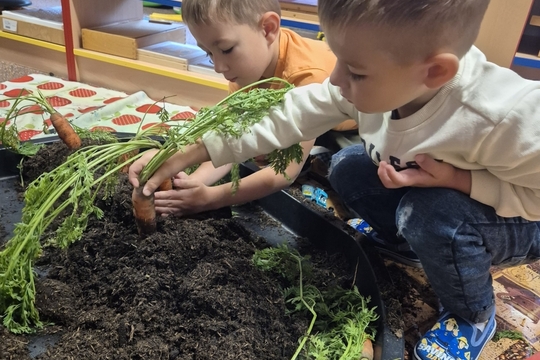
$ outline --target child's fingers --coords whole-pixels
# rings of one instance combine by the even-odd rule
[[[399,187],[396,183],[395,174],[398,174],[397,173],[393,167],[386,163],[387,162],[382,161],[379,165],[378,171],[378,175],[381,181],[386,188],[395,188]]]
[[[383,162],[381,162],[377,170],[377,174],[379,177],[384,186],[388,188],[388,185],[390,185],[390,181],[387,174],[385,167]]]
[[[440,170],[441,164],[435,160],[431,157],[424,154],[420,154],[415,156],[415,161],[421,169],[428,173],[432,175],[434,175]]]
[[[190,176],[188,175],[183,171],[182,171],[180,172],[173,177],[176,179],[186,179]]]
[[[179,190],[173,190],[162,191],[158,191],[154,193],[154,197],[155,201],[168,200],[177,200],[181,199],[181,195]]]
[[[139,182],[138,178],[140,173],[144,167],[150,160],[155,154],[158,150],[147,150],[143,156],[134,162],[129,166],[128,177],[130,183],[135,187],[139,187]],[[150,194],[144,194],[148,196]]]
[[[172,207],[166,207],[156,206],[155,209],[157,214],[158,214],[163,217],[174,216],[182,216],[182,212],[180,209]]]

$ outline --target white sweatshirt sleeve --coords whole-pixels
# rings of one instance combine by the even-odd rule
[[[508,114],[502,122],[497,125],[483,141],[478,152],[478,163],[484,165],[487,170],[478,170],[472,171],[472,179],[471,198],[495,208],[498,215],[505,217],[512,217],[519,216],[529,220],[540,221],[540,88],[526,94]]]
[[[506,181],[502,181],[497,176],[486,170],[472,170],[472,183],[471,198],[488,205],[494,207],[498,215],[504,217],[512,217],[519,216],[531,221],[540,221],[540,189],[518,186]]]
[[[270,109],[269,114],[251,128],[251,131],[238,138],[223,135],[213,132],[207,133],[203,138],[203,142],[215,167],[230,163],[238,163],[258,155],[266,154],[276,149],[283,149],[301,141],[313,139],[329,130],[346,119],[358,119],[358,114],[354,106],[341,96],[338,88],[330,84],[328,79],[321,84],[312,84],[292,89],[285,96],[281,104]]]

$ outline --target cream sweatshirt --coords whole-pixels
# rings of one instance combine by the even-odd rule
[[[271,108],[269,114],[252,127],[252,131],[239,138],[210,133],[203,137],[203,141],[215,166],[243,161],[259,154],[268,153],[277,148],[285,148],[303,140],[313,139],[345,120],[351,118],[357,121],[359,134],[368,152],[376,164],[384,160],[398,168],[405,168],[414,164],[414,156],[423,153],[462,169],[471,170],[472,176],[471,198],[494,208],[498,215],[505,217],[520,216],[529,220],[540,221],[540,82],[523,79],[512,71],[489,62],[477,48],[473,47],[460,62],[458,74],[448,83],[420,110],[411,116],[397,120],[391,120],[391,113],[369,114],[358,112],[340,93],[339,88],[330,84],[328,79],[322,84],[307,85],[289,91],[281,105]]]

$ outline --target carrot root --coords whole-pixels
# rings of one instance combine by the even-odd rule
[[[69,122],[64,116],[57,112],[54,112],[50,118],[51,122],[57,133],[60,139],[65,143],[68,148],[73,150],[80,148],[82,144],[81,140],[79,136],[75,131]]]
[[[172,190],[173,188],[173,183],[171,178],[164,180],[161,184],[156,191],[165,191]]]
[[[366,339],[363,346],[362,355],[361,354],[360,360],[373,360],[374,358],[374,351],[372,342],[370,339]]]
[[[123,163],[132,158],[139,153],[139,149],[136,149],[132,151],[122,155],[119,159],[118,163],[120,164]],[[128,162],[121,170],[121,173],[128,173],[130,165]]]
[[[134,215],[136,222],[138,230],[139,235],[142,239],[156,232],[156,213],[154,203],[154,198],[153,194],[149,196],[144,195],[142,191],[144,187],[137,187],[133,189],[132,196],[132,202]]]

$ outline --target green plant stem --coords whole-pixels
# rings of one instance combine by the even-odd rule
[[[311,318],[310,324],[304,336],[292,357],[291,356],[291,360],[295,360],[299,355],[308,340],[309,336],[310,336],[314,326],[317,318],[317,314],[313,308],[313,306],[310,306],[305,300],[303,293],[303,271],[302,262],[301,258],[297,257],[298,256],[293,255],[296,259],[298,264],[299,274],[299,287],[300,297],[302,302],[312,315],[312,320]]]
[[[41,251],[40,236],[45,229],[65,210],[71,205],[78,207],[79,198],[86,196],[87,188],[97,187],[91,196],[92,204],[102,184],[110,178],[117,175],[122,167],[143,154],[138,154],[133,157],[122,162],[117,161],[123,155],[138,149],[159,146],[159,142],[137,136],[134,140],[123,143],[114,143],[83,148],[76,151],[61,165],[52,172],[43,174],[29,185],[22,223],[17,225],[15,235],[0,253],[0,259],[3,267],[0,271],[0,294],[9,294],[0,302],[4,308],[4,322],[13,332],[28,332],[30,322],[39,327],[41,323],[34,304],[35,284],[33,269],[34,261]],[[106,166],[115,163],[88,185],[83,180],[87,173]],[[58,239],[57,245],[67,246],[74,239]],[[66,193],[69,189],[73,189],[66,200],[55,206],[62,195]],[[20,318],[15,322],[13,317],[16,312]],[[29,210],[32,206],[32,215],[25,215]],[[40,191],[40,185],[46,186]],[[67,170],[68,176],[62,175]],[[8,289],[14,284],[16,288]]]
[[[105,186],[104,192],[106,196],[116,180],[121,168],[143,155],[139,153],[126,160],[122,158],[138,149],[159,148],[158,155],[145,170],[147,180],[162,163],[179,150],[199,139],[206,132],[218,129],[224,133],[237,135],[241,132],[235,126],[218,128],[224,124],[229,126],[232,118],[244,110],[244,104],[239,101],[230,101],[247,87],[230,95],[219,103],[220,107],[208,109],[205,115],[180,127],[171,127],[163,146],[159,141],[151,139],[148,135],[155,134],[155,129],[149,128],[136,134],[131,140],[125,142],[91,146],[79,149],[70,155],[65,162],[49,173],[45,173],[29,184],[25,194],[25,206],[23,210],[22,220],[15,228],[15,236],[8,241],[0,254],[0,312],[4,313],[4,323],[11,332],[32,332],[31,325],[42,326],[35,304],[35,284],[33,266],[41,251],[41,239],[43,232],[70,206],[74,207],[72,213],[66,216],[56,230],[56,235],[49,241],[54,245],[64,247],[79,239],[87,225],[87,219],[93,212],[99,219],[104,212],[94,205],[97,194]],[[274,93],[264,93],[253,101],[249,102],[245,117],[250,117],[246,123],[250,124],[252,115],[260,119],[261,113],[282,99],[282,95],[293,86],[281,79],[273,78],[250,85],[252,88],[264,82],[279,81],[287,86]],[[39,103],[51,115],[55,111],[40,91],[39,96],[33,95],[16,98],[8,114],[10,118],[15,118],[18,112],[17,108],[24,99]],[[6,134],[5,124],[2,124],[0,135],[3,142]],[[17,135],[13,140],[16,149],[20,148]],[[95,174],[100,169],[105,169],[102,175]],[[248,125],[240,123],[242,131]],[[68,198],[59,202],[64,194]],[[10,127],[9,135],[14,136]]]
[[[290,84],[281,78],[274,77],[274,78],[261,80],[247,86],[246,86],[235,92],[230,94],[213,107],[214,108],[220,109],[214,112],[208,112],[206,116],[192,121],[193,126],[186,127],[186,131],[182,135],[182,139],[191,139],[192,144],[206,133],[220,125],[214,122],[218,114],[227,111],[227,108],[221,107],[236,96],[237,94],[258,86],[264,83],[277,82],[290,86]],[[166,161],[184,146],[189,144],[175,144],[171,142],[162,148],[148,163],[143,169],[139,176],[139,180],[140,186],[143,186],[148,180],[157,170]],[[233,104],[237,105],[241,104]]]

